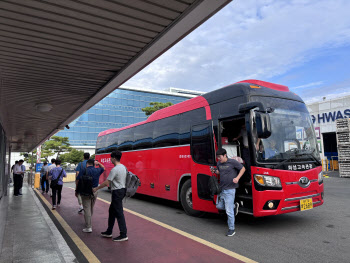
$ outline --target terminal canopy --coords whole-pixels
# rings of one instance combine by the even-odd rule
[[[137,0],[78,0],[74,1],[64,0],[59,1],[51,0],[35,1],[7,0],[0,2],[0,120],[13,151],[30,151],[67,125],[142,69],[227,4],[230,0],[149,0],[145,1]]]

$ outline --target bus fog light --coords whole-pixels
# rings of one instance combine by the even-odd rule
[[[264,205],[263,210],[277,210],[280,202],[280,200],[271,200],[267,201]]]

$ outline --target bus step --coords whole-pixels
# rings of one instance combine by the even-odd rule
[[[245,182],[244,185],[250,187],[252,187],[252,183],[250,182]]]
[[[237,198],[241,199],[252,200],[252,195],[248,195],[240,194],[236,196],[238,197]]]
[[[252,215],[253,215],[253,210],[248,208],[240,207],[239,208],[239,213],[247,214]]]

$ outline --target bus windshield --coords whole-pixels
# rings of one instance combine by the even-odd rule
[[[253,138],[256,150],[256,157],[258,162],[267,163],[283,163],[295,161],[310,160],[319,163],[320,161],[319,152],[315,133],[310,116],[305,104],[300,102],[283,99],[262,97],[252,97],[256,100],[262,101],[266,107],[271,107],[274,111],[270,113],[271,127],[271,136],[266,139],[258,139],[254,127],[255,124],[253,120]]]

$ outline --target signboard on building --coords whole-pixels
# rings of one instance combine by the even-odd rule
[[[338,149],[338,153],[339,171],[340,177],[350,177],[350,119],[340,119],[336,121],[337,137]]]

